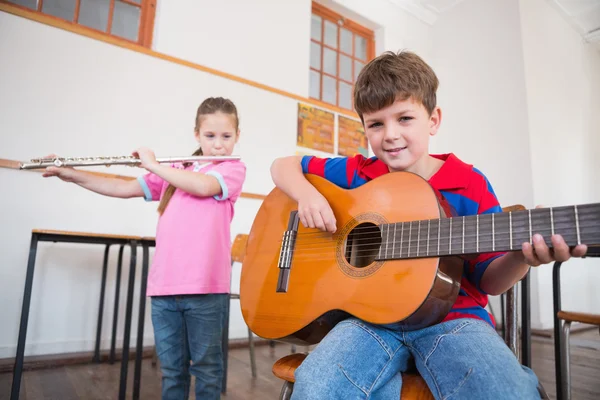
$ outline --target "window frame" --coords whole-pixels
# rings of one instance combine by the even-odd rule
[[[309,81],[310,79],[310,70],[319,73],[319,98],[312,97],[310,91],[308,97],[319,102],[345,110],[355,111],[351,100],[351,108],[349,109],[340,105],[340,82],[349,84],[353,90],[355,79],[355,61],[361,62],[364,66],[375,57],[375,36],[373,31],[320,4],[312,1],[311,20],[313,14],[318,16],[322,19],[321,28],[321,42],[317,41],[310,36],[310,43],[317,43],[320,47],[320,70],[314,69],[309,61]],[[340,47],[341,28],[347,29],[354,35],[360,36],[366,39],[366,60],[362,60],[355,56],[356,52],[356,41],[352,39],[352,55],[342,51]],[[324,75],[336,80],[336,102],[333,104],[323,100],[323,85]],[[337,32],[337,48],[333,48],[325,43],[325,20],[333,23],[338,27]],[[334,76],[324,71],[324,58],[325,48],[336,52],[336,75]],[[352,70],[351,74],[352,78],[352,83],[340,77],[340,54],[350,58]],[[338,22],[343,20],[343,25]]]
[[[46,18],[49,18],[68,23],[80,29],[100,34],[129,43],[136,44],[147,48],[151,48],[153,35],[156,5],[157,0],[140,0],[139,4],[131,0],[109,0],[109,11],[106,31],[99,30],[76,22],[78,20],[81,4],[81,0],[75,0],[75,5],[73,19],[69,20],[42,12],[44,0],[38,0],[37,9],[33,9],[7,0],[0,0],[2,4],[42,15]],[[113,21],[115,5],[117,1],[140,8],[140,14],[138,32],[138,41],[133,41],[123,37],[110,33]]]

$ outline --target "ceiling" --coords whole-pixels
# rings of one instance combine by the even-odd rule
[[[558,11],[567,21],[582,37],[586,42],[594,42],[600,50],[600,0],[545,0],[558,10]],[[439,16],[464,0],[388,0],[391,2],[416,16],[430,25],[434,23]]]

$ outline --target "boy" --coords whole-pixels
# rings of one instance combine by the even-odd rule
[[[540,235],[535,234],[532,245],[523,243],[521,252],[482,254],[465,263],[460,293],[452,310],[440,324],[411,332],[394,325],[374,325],[355,318],[346,319],[334,327],[296,371],[293,399],[400,399],[401,373],[408,369],[412,359],[436,399],[528,399],[539,398],[537,377],[529,368],[522,366],[494,329],[494,322],[485,309],[488,294],[495,295],[503,293],[525,276],[530,265],[536,266],[557,260],[565,261],[572,256],[582,257],[587,250],[585,245],[576,246],[571,252],[561,236],[552,237],[553,251],[549,250]],[[436,134],[441,122],[441,109],[436,105],[437,77],[430,67],[418,56],[409,52],[386,52],[366,65],[359,75],[354,92],[354,106],[363,123],[366,136],[376,157],[366,159],[360,155],[348,158],[320,159],[312,156],[279,158],[274,162],[271,171],[274,182],[280,189],[298,202],[299,217],[304,226],[332,232],[336,230],[335,217],[327,201],[304,177],[305,173],[317,174],[344,188],[355,188],[387,172],[404,171],[415,173],[428,180],[431,186],[443,196],[460,216],[501,211],[492,187],[481,172],[451,154],[433,155],[428,154],[429,137]]]

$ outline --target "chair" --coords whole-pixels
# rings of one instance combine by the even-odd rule
[[[553,290],[554,324],[555,362],[556,386],[557,400],[569,400],[571,396],[570,363],[570,354],[569,341],[571,324],[574,322],[595,325],[600,328],[600,315],[567,311],[562,310],[561,305],[560,270],[562,262],[555,262],[553,268]],[[589,247],[586,257],[600,257],[600,247]]]
[[[292,394],[295,381],[294,374],[296,369],[303,362],[307,355],[306,353],[297,353],[288,355],[275,362],[272,369],[273,374],[284,381],[280,394],[279,400],[289,400]],[[414,400],[429,400],[434,398],[423,378],[417,373],[403,373],[402,378],[403,382],[401,392],[401,399]],[[513,321],[509,329],[505,329],[504,339],[508,346],[515,354],[518,358],[517,334],[516,324],[518,311],[516,307],[507,306],[505,312],[506,316],[503,321]],[[503,208],[504,212],[521,210],[526,209],[520,205]],[[507,291],[511,294],[507,298],[507,304],[513,300],[517,284]],[[539,391],[542,399],[549,399],[546,393],[540,382]]]
[[[230,302],[228,302],[222,340],[223,346],[223,368],[222,393],[225,394],[227,385],[228,355],[229,329]],[[232,245],[231,256],[231,266],[236,262],[242,263],[246,252],[246,246],[248,238],[248,234],[237,234]],[[248,336],[251,367],[252,377],[257,377],[254,347],[253,334],[248,327]],[[241,296],[237,293],[231,293],[229,296],[231,300],[239,300]]]

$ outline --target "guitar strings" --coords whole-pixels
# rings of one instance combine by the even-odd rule
[[[331,234],[324,233],[322,238],[327,240],[321,240],[321,238],[310,237],[306,238],[305,235],[300,234],[296,236],[296,245],[309,245],[329,243],[336,235],[339,236],[339,233]],[[486,238],[493,235],[486,232],[482,235],[480,226],[480,233],[467,233],[463,236],[462,227],[459,234],[454,226],[451,234],[440,234],[440,240],[445,240],[451,237],[459,240],[463,238],[468,239],[479,237],[481,238],[480,243],[486,240]],[[393,237],[393,233],[382,232],[378,229],[370,229],[372,232],[357,235],[353,240],[360,241],[364,241],[370,239],[383,239],[387,240]],[[396,230],[396,239],[400,239],[399,236],[404,236],[402,242],[411,235],[411,241],[416,241],[419,234],[418,229],[414,228],[409,233],[409,229],[405,229],[403,233]],[[557,231],[565,231],[564,227],[572,227],[569,232],[563,232],[562,236],[571,236],[576,235],[576,229],[570,224],[559,223],[554,225],[554,229],[555,233],[561,234]],[[512,229],[513,238],[524,234],[529,237],[529,226],[519,226]],[[588,223],[583,223],[579,225],[579,231],[581,232],[590,227],[598,227],[598,224],[592,222]],[[503,236],[510,237],[510,230],[494,230],[494,236]],[[541,233],[552,232],[552,228],[536,229],[532,228],[532,234]],[[420,236],[422,241],[427,241],[427,236],[426,229],[421,228]],[[429,236],[433,241],[439,237],[435,233],[438,229],[430,230]],[[391,243],[398,243],[401,241],[392,239]],[[358,229],[354,229],[351,233],[356,233]],[[282,238],[278,243],[284,243]],[[589,232],[584,233],[589,234]]]
[[[356,239],[356,243],[352,245],[355,249],[352,253],[357,255],[364,254],[373,254],[374,252],[386,254],[392,251],[395,255],[397,249],[400,254],[406,254],[407,258],[413,258],[427,252],[427,241],[413,237],[410,241],[396,241],[388,242],[387,251],[379,250],[384,248],[384,244],[376,243],[364,243],[365,240]],[[331,254],[329,253],[337,248],[337,243],[330,243],[325,246],[317,247],[301,243],[297,243],[293,251],[303,251],[294,257],[299,258],[303,255],[316,257]],[[449,241],[440,246],[440,254],[468,254],[474,250],[472,242],[468,247],[465,242],[465,252],[455,250],[459,249],[462,250],[462,235],[456,237],[456,241],[452,240],[452,251],[446,253],[450,245]],[[484,249],[494,243],[499,247],[504,243],[509,244],[509,236],[496,240],[485,238],[479,241],[479,247]],[[513,238],[514,250],[520,249],[522,243],[529,241],[527,240],[519,240],[513,231]],[[437,251],[437,243],[434,238],[434,244],[429,246],[429,249]],[[442,240],[450,239],[450,236],[440,236],[440,244]],[[498,235],[507,235],[508,231],[496,234]],[[583,227],[595,226],[593,225],[584,225]],[[493,250],[486,250],[481,252],[490,252]],[[520,232],[528,232],[528,229]],[[368,246],[370,249],[363,249]],[[472,237],[477,235],[469,235]],[[465,238],[469,236],[465,235]],[[408,257],[410,255],[414,257]]]
[[[426,220],[406,221],[379,225],[361,226],[360,225],[353,229],[353,233],[368,230],[374,230],[383,231],[382,225],[389,226],[396,225],[396,233],[400,225],[404,226],[405,232],[411,223],[414,230],[418,227],[420,221],[422,229],[432,225],[428,221],[435,221],[435,228],[443,221],[447,221],[452,220],[453,229],[462,229],[463,223],[463,217],[453,217],[454,218],[446,218]],[[480,214],[479,225],[479,231],[484,230],[494,225],[506,225],[510,224],[508,213],[500,213],[498,218],[494,220],[494,224],[489,217],[490,214]],[[600,206],[597,211],[589,208],[586,208],[578,212],[578,218],[580,221],[580,227],[588,221],[581,221],[591,215],[597,222],[592,222],[592,224],[600,224],[600,216],[596,216],[600,211]],[[574,216],[564,216],[559,214],[554,216],[554,224],[555,229],[560,223],[569,224],[575,230],[575,221],[570,219]],[[328,237],[331,233],[320,231],[314,232],[303,232],[298,234],[297,237],[303,236]],[[528,220],[513,220],[514,227],[525,227],[529,230]],[[546,218],[542,223],[536,218],[540,216],[532,215],[532,225],[547,224],[551,222],[550,218]],[[465,222],[469,224],[470,230],[475,226],[474,214],[464,217],[469,219]],[[449,222],[443,222],[445,224],[444,229],[448,228]],[[306,229],[318,229],[316,228],[303,228]],[[568,222],[564,220],[568,218]]]

